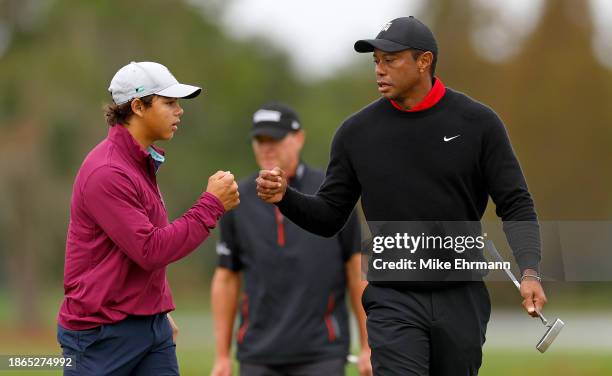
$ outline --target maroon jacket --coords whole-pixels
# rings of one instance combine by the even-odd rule
[[[150,315],[174,310],[171,293],[166,276],[166,266],[188,255],[206,239],[224,212],[223,204],[213,195],[205,192],[184,215],[170,223],[155,177],[156,166],[151,155],[140,146],[123,125],[116,125],[110,128],[108,137],[93,149],[86,158],[78,172],[72,192],[71,215],[67,236],[64,277],[65,297],[59,311],[58,321],[61,326],[73,330],[82,330],[123,320],[127,315]]]

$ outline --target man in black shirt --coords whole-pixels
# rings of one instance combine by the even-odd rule
[[[349,318],[345,302],[345,292],[348,288],[360,331],[362,349],[358,363],[362,376],[371,375],[370,355],[365,325],[365,314],[360,301],[366,282],[361,278],[360,255],[360,229],[356,213],[349,213],[347,225],[334,238],[325,238],[303,230],[284,217],[276,206],[265,203],[256,197],[255,175],[239,183],[242,200],[240,210],[232,212],[221,221],[221,238],[217,248],[220,262],[212,281],[212,300],[217,352],[212,376],[227,376],[231,374],[230,345],[239,296],[242,275],[245,284],[240,304],[241,322],[236,336],[241,376],[343,375],[350,344],[349,331]],[[315,193],[324,178],[323,173],[308,166],[299,159],[305,136],[296,113],[285,105],[274,103],[263,106],[253,115],[252,145],[257,163],[264,170],[280,165],[287,174],[291,186],[304,192]]]
[[[505,232],[521,272],[521,292],[524,308],[534,318],[547,301],[539,280],[540,244],[539,226],[532,198],[502,122],[493,110],[461,93],[444,86],[434,73],[438,55],[437,42],[428,27],[413,17],[402,17],[387,23],[375,39],[356,41],[355,50],[359,52],[373,52],[378,89],[382,97],[348,118],[337,131],[332,142],[329,164],[323,184],[313,196],[287,186],[286,173],[280,168],[262,170],[257,180],[258,195],[264,201],[276,204],[284,215],[306,230],[325,236],[331,236],[341,229],[360,196],[365,216],[370,225],[375,221],[472,221],[477,223],[483,215],[490,194],[496,205],[496,212],[503,220]],[[375,375],[476,375],[481,364],[486,328],[490,314],[490,301],[486,287],[481,280],[452,283],[384,282],[371,280],[362,299],[368,317],[367,326]]]

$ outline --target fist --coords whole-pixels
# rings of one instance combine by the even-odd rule
[[[223,205],[226,212],[236,207],[240,202],[239,197],[238,186],[233,175],[228,171],[217,171],[216,173],[209,177],[206,191],[219,199]]]
[[[522,303],[523,307],[531,317],[538,317],[544,306],[548,302],[542,286],[538,280],[530,278],[525,278],[520,284],[520,293],[524,300]],[[526,274],[538,275],[536,270],[528,269],[523,273]]]
[[[272,170],[261,170],[257,179],[256,178],[257,188],[257,194],[259,198],[268,203],[278,203],[283,197],[287,188],[287,180],[285,172],[278,167],[276,167]]]

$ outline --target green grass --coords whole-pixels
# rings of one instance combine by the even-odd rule
[[[595,354],[584,352],[553,352],[541,354],[535,350],[531,351],[524,351],[494,349],[490,351],[485,351],[483,362],[479,375],[484,376],[509,376],[528,375],[551,376],[608,376],[612,374],[612,354],[603,353]],[[213,357],[211,353],[200,352],[196,350],[180,350],[178,355],[182,374],[187,375],[207,375],[212,367]],[[358,376],[357,368],[353,365],[347,365],[346,376]],[[238,375],[236,366],[234,375]]]
[[[486,345],[480,376],[509,376],[524,375],[553,376],[612,376],[612,352],[589,353],[585,350],[571,350],[552,348],[545,354],[541,354],[531,347],[523,351],[493,347],[489,350]],[[179,364],[183,375],[208,375],[212,367],[214,356],[212,334],[212,327],[208,305],[209,299],[204,295],[200,297],[178,295],[176,300],[180,310],[176,312],[175,317],[180,329],[178,349]],[[52,294],[44,294],[41,302],[44,319],[39,329],[31,329],[25,333],[17,327],[17,315],[10,303],[11,295],[5,290],[0,289],[0,354],[59,354],[59,348],[55,341],[55,317],[61,294],[54,290]],[[8,372],[0,370],[0,375],[33,376],[57,375],[61,372],[31,371]],[[582,298],[581,303],[591,299],[596,307],[607,306],[611,303],[604,303],[599,289],[586,289],[591,292],[592,299]],[[347,365],[347,376],[357,376],[355,365]],[[237,367],[234,375],[238,376]],[[602,289],[607,291],[609,296],[609,289]]]
[[[485,352],[480,374],[484,376],[492,375],[497,376],[523,375],[560,376],[606,376],[612,374],[612,353],[589,353],[581,350],[557,352],[552,349],[545,354],[541,354],[535,350],[523,352],[512,350],[504,351],[497,349]]]
[[[612,374],[612,354],[606,353],[598,353],[559,351],[552,350],[548,353],[542,355],[536,351],[523,351],[495,349],[490,351],[485,349],[485,353],[482,367],[480,371],[480,376],[507,376],[528,375],[551,376],[608,376]],[[208,375],[213,364],[214,354],[212,347],[208,345],[196,347],[181,348],[179,342],[178,351],[178,358],[182,375]],[[22,371],[16,372],[0,371],[0,375],[33,376],[57,375],[61,372],[33,371]],[[21,353],[40,354],[52,354],[58,352],[57,348],[37,346],[28,349],[22,348]],[[356,367],[348,364],[346,376],[358,376]],[[7,350],[5,343],[0,349],[0,353],[19,353],[17,349]],[[236,365],[234,375],[238,375],[238,370]]]

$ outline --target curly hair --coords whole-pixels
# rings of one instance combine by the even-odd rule
[[[116,124],[126,124],[133,113],[131,106],[132,99],[127,102],[119,105],[112,103],[105,105],[104,110],[104,114],[108,125],[112,126]],[[153,101],[154,95],[149,95],[138,99],[144,104],[145,108],[151,107]]]

